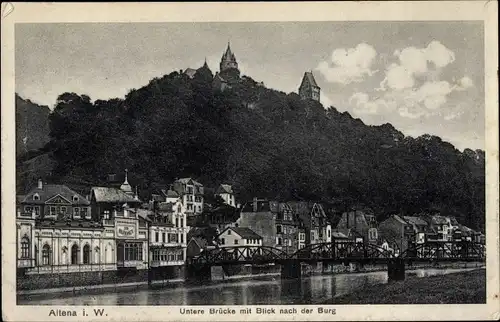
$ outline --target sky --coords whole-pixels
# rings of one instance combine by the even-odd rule
[[[53,109],[57,96],[65,92],[73,92],[90,96],[92,100],[124,97],[131,89],[143,87],[153,78],[162,76],[176,70],[200,67],[206,59],[213,72],[218,71],[220,59],[229,41],[242,73],[264,83],[267,87],[286,92],[296,92],[305,71],[312,71],[321,90],[321,102],[342,112],[346,111],[370,125],[391,124],[406,135],[415,137],[426,133],[439,136],[461,150],[465,148],[484,149],[485,125],[483,22],[458,22],[345,22],[202,23],[84,23],[62,24],[17,24],[15,30],[15,56],[16,92],[24,98]]]

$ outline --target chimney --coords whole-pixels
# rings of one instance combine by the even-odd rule
[[[258,208],[257,197],[254,197],[253,200],[253,212],[257,212],[258,210]]]
[[[43,189],[43,184],[42,179],[39,179],[38,182],[38,189]]]

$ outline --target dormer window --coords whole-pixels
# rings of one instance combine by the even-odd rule
[[[78,196],[74,195],[76,196],[73,196],[73,200],[74,202],[78,202],[79,200]]]
[[[40,200],[40,197],[38,193],[35,193],[33,196],[33,200]]]

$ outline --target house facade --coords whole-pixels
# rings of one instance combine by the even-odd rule
[[[204,188],[202,184],[190,178],[182,178],[176,180],[172,185],[171,190],[176,192],[181,201],[185,208],[186,213],[188,216],[201,214],[203,212],[204,196]],[[173,200],[169,198],[168,202]],[[172,199],[175,197],[171,197]]]
[[[378,231],[376,217],[371,211],[367,210],[354,210],[347,211],[343,213],[337,225],[337,231],[341,232],[345,235],[352,239],[361,238],[366,242],[374,244],[378,242]]]
[[[380,223],[378,227],[378,230],[380,234],[380,238],[383,242],[387,243],[387,247],[393,249],[396,251],[404,252],[410,243],[414,243],[419,244],[425,242],[425,236],[429,231],[428,223],[424,220],[416,216],[411,216],[393,215]]]
[[[220,184],[215,193],[216,196],[220,196],[229,206],[236,207],[236,203],[234,193],[231,185],[225,184]]]
[[[45,184],[39,179],[37,186],[18,200],[18,204],[16,217],[17,267],[27,274],[58,273],[112,270],[116,269],[116,259],[112,256],[114,247],[114,236],[108,236],[102,222],[91,217],[90,204],[88,199],[64,185]]]
[[[243,246],[247,246],[251,248],[256,248],[262,246],[262,237],[251,229],[246,227],[228,227],[220,233],[217,237],[218,244],[220,248],[234,247]],[[245,254],[246,256],[248,248],[243,251],[244,256]]]

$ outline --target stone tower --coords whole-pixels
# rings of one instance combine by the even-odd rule
[[[227,48],[225,52],[222,56],[220,64],[220,71],[221,73],[227,70],[231,69],[235,69],[239,71],[238,68],[238,64],[235,57],[234,52],[233,54],[230,47],[230,43],[228,41],[228,45]]]
[[[305,72],[301,84],[299,88],[299,93],[300,97],[304,100],[311,99],[319,102],[320,100],[320,88],[317,84],[313,75],[312,71],[308,72]]]

